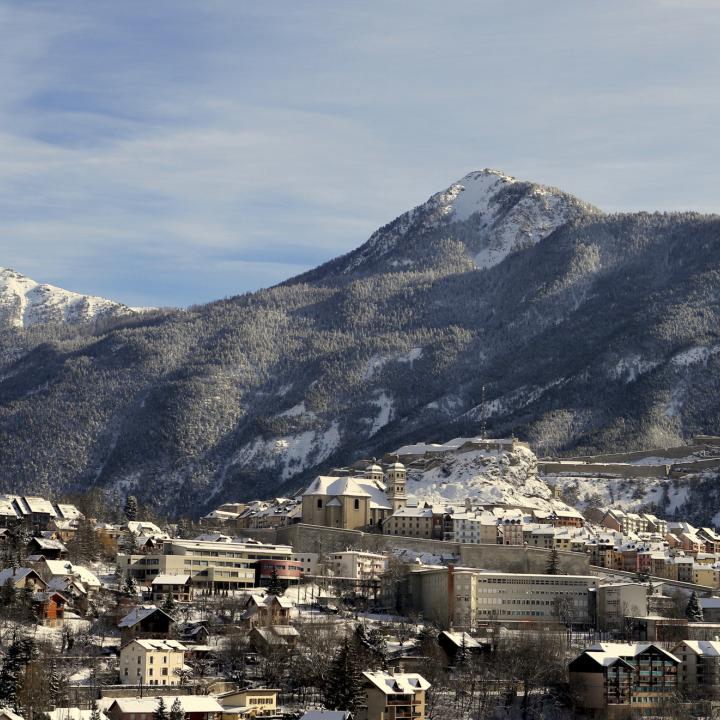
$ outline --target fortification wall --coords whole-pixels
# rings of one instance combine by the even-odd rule
[[[394,549],[400,549],[436,555],[456,555],[458,565],[507,572],[545,572],[549,551],[542,548],[489,544],[462,544],[453,542],[377,534],[302,524],[297,524],[273,530],[247,530],[242,533],[262,541],[292,545],[296,552],[332,553],[348,549],[381,552]],[[560,571],[569,574],[587,574],[589,570],[589,560],[586,554],[559,551]]]

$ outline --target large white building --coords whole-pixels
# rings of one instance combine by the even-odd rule
[[[257,561],[274,560],[284,561],[299,568],[300,564],[293,561],[293,550],[291,546],[265,544],[253,542],[218,542],[191,540],[170,540],[163,543],[162,554],[136,555],[118,553],[116,566],[124,573],[128,573],[143,582],[150,582],[159,575],[190,575],[193,586],[203,588],[226,589],[239,589],[255,587]],[[283,575],[281,567],[278,574]]]
[[[414,609],[422,612],[425,619],[431,620],[446,628],[472,629],[483,623],[498,621],[511,622],[571,622],[578,625],[594,624],[593,606],[589,592],[597,587],[597,578],[593,576],[508,573],[482,571],[470,568],[418,568],[409,574],[408,594]]]

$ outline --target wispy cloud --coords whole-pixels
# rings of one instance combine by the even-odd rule
[[[360,244],[379,225],[476,167],[497,166],[521,177],[557,185],[608,209],[650,208],[718,210],[717,189],[720,56],[715,39],[720,28],[720,10],[714,3],[628,2],[458,2],[450,8],[427,2],[361,3],[310,2],[240,3],[230,0],[103,3],[89,0],[58,4],[50,0],[5,4],[0,11],[0,263],[73,289],[103,294],[134,304],[190,304],[271,284]]]

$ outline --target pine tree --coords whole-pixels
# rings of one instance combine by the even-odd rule
[[[91,709],[90,720],[101,720],[101,714],[98,707],[97,701],[93,698],[91,705]]]
[[[278,576],[277,571],[275,566],[273,565],[272,569],[271,576],[269,583],[267,587],[267,593],[274,596],[279,597],[284,594],[284,587],[281,581]]]
[[[559,574],[560,564],[560,560],[558,551],[556,547],[553,547],[549,555],[546,566],[546,574],[551,575],[555,575]]]
[[[177,604],[175,600],[171,591],[168,592],[161,607],[161,609],[169,615],[174,618],[177,610]]]
[[[161,695],[158,699],[158,704],[153,714],[153,720],[168,720],[167,710],[164,699]]]
[[[132,495],[128,495],[125,502],[124,509],[124,514],[128,521],[134,521],[137,519],[138,511],[138,502],[136,497]]]
[[[17,592],[15,587],[10,578],[9,577],[5,584],[0,589],[0,607],[9,608],[13,606],[17,599]]]
[[[169,715],[169,720],[185,720],[185,714],[183,710],[182,705],[178,697],[176,697],[171,707]]]
[[[63,679],[58,670],[54,659],[50,664],[47,680],[49,698],[54,707],[62,706],[65,692],[64,683]]]
[[[124,580],[122,592],[126,597],[136,598],[138,590],[136,582],[134,578],[131,573],[127,573]]]
[[[690,622],[703,622],[703,613],[697,594],[694,590],[691,595],[685,611],[685,615]]]
[[[324,690],[324,703],[327,708],[333,710],[345,710],[353,712],[361,705],[364,695],[362,687],[362,672],[357,662],[356,655],[349,641],[345,638],[330,667],[326,684]]]

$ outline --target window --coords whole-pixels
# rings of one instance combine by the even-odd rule
[[[318,499],[317,502],[317,508],[320,509],[321,509],[323,505],[322,504],[322,499]]]
[[[355,499],[354,502],[354,508],[355,510],[359,510],[360,508],[360,503],[359,499]]]

